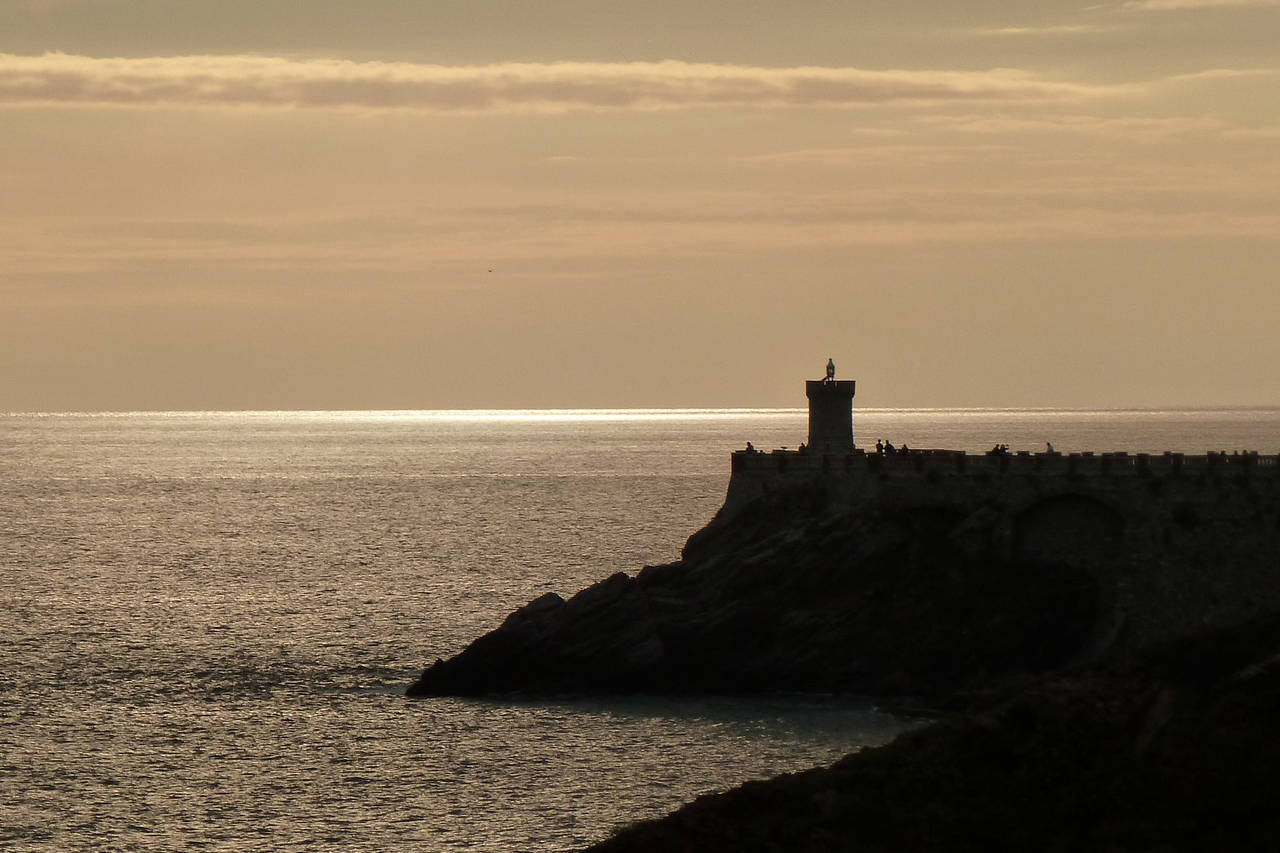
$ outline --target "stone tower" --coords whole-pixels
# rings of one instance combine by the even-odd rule
[[[806,393],[809,403],[809,421],[808,448],[814,452],[833,453],[848,453],[854,448],[852,401],[855,393],[855,380],[834,380],[834,364],[829,361],[826,379],[806,381]]]

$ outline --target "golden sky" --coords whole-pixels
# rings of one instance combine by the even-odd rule
[[[0,0],[0,410],[355,409],[804,405],[802,384],[833,358],[864,406],[1280,405],[1280,0],[1122,0],[1111,2],[956,0],[679,0]]]

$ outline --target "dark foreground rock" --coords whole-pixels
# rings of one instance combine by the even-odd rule
[[[1105,593],[1089,570],[1047,560],[1016,559],[991,544],[998,516],[982,506],[966,513],[925,507],[830,506],[820,490],[757,501],[726,523],[712,524],[690,540],[680,563],[645,568],[634,577],[619,573],[564,601],[552,593],[535,600],[450,660],[437,662],[408,690],[412,696],[585,692],[843,691],[943,704],[967,689],[1014,681],[1061,667],[1093,653],[1112,631]]]
[[[1280,618],[1269,618],[1238,629],[1194,636],[1132,662],[1079,668],[1045,678],[1013,696],[900,737],[890,745],[852,755],[831,766],[746,785],[726,793],[702,797],[662,820],[636,825],[591,848],[596,853],[655,851],[990,851],[1280,851],[1280,655]]]
[[[1173,462],[1164,480],[1137,468],[1116,479],[1083,477],[1068,468],[1060,477],[914,470],[909,480],[869,469],[853,479],[808,476],[786,484],[735,477],[722,516],[689,540],[681,561],[607,579],[565,600],[551,593],[533,601],[458,655],[429,667],[408,693],[418,696],[523,693],[841,691],[935,710],[943,721],[832,765],[702,798],[663,821],[633,827],[593,849],[600,851],[1280,850],[1280,630],[1280,494],[1279,479],[1217,469],[1185,473]]]

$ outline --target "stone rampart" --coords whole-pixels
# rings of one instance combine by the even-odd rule
[[[817,484],[845,497],[972,503],[998,497],[1002,503],[1062,492],[1125,497],[1129,492],[1150,492],[1154,483],[1169,483],[1172,489],[1193,488],[1207,480],[1218,481],[1280,484],[1280,456],[1264,456],[1254,452],[1242,454],[1209,453],[1204,455],[1103,453],[1018,453],[973,455],[958,451],[914,450],[908,453],[870,454],[860,450],[845,454],[827,454],[791,450],[739,451],[732,453],[731,476],[724,513],[732,515],[744,504],[778,490]]]
[[[1232,622],[1261,610],[1280,608],[1280,457],[1254,453],[1228,454],[1029,453],[983,454],[930,450],[880,455],[857,450],[843,455],[779,450],[734,452],[727,499],[716,522],[728,520],[758,498],[818,497],[834,511],[857,513],[861,506],[909,517],[943,519],[956,528],[955,547],[1029,562],[1065,564],[1087,568],[1102,582],[1111,619],[1098,638],[1099,645],[1142,645],[1209,624]]]

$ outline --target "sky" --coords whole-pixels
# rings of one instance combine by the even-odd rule
[[[803,385],[834,358],[839,378],[858,379],[857,406],[1167,407],[1280,406],[1280,0],[1026,0],[698,0],[0,0],[0,411],[804,406]]]

